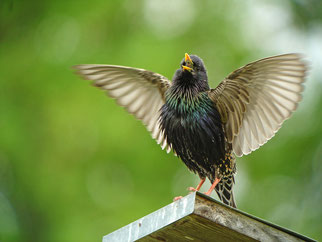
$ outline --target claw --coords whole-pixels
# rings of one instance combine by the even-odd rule
[[[174,198],[173,201],[176,201],[182,199],[180,198],[184,198],[182,196],[178,196]]]
[[[192,192],[198,191],[196,188],[192,187],[188,187],[189,192],[190,191],[194,191]]]

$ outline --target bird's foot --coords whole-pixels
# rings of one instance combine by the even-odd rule
[[[178,197],[174,197],[173,201],[175,201],[179,200],[183,198],[182,196],[176,196]]]
[[[195,192],[196,191],[200,191],[195,188],[193,187],[188,187],[188,190],[191,191]]]
[[[199,191],[201,187],[205,181],[205,177],[204,179],[201,179],[200,182],[196,188],[192,187],[188,187],[188,190],[191,191],[196,192],[194,191]]]
[[[210,196],[210,195],[212,192],[211,190],[210,192],[210,188],[207,192],[204,192],[205,195]]]

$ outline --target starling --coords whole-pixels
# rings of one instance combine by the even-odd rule
[[[78,72],[84,79],[91,80],[95,86],[104,90],[129,112],[142,121],[159,145],[169,153],[171,150],[182,160],[189,170],[199,175],[200,181],[198,187],[189,189],[198,191],[207,177],[212,184],[206,194],[210,195],[214,188],[222,202],[236,208],[233,194],[234,176],[236,171],[235,156],[241,156],[246,155],[257,149],[271,139],[281,126],[284,121],[295,111],[300,100],[307,69],[306,65],[299,54],[286,54],[265,58],[248,64],[231,73],[214,89],[209,88],[206,67],[199,56],[186,54],[175,73],[171,82],[164,76],[147,70],[121,66],[88,64],[75,66]]]

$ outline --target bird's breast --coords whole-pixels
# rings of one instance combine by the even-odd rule
[[[201,160],[203,161],[219,159],[224,155],[225,140],[220,116],[218,112],[211,101],[205,93],[194,99],[174,97],[168,99],[161,109],[159,122],[161,130],[164,132],[168,145],[169,143],[181,159]]]

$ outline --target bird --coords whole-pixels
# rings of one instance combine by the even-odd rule
[[[236,163],[236,158],[249,154],[263,145],[275,135],[285,120],[289,118],[296,109],[301,99],[308,68],[306,62],[301,54],[294,53],[278,55],[258,60],[245,65],[234,71],[221,81],[216,88],[210,88],[208,81],[208,74],[203,60],[199,56],[186,54],[183,58],[171,81],[163,75],[143,69],[114,65],[92,64],[83,64],[74,66],[77,72],[83,79],[90,80],[94,86],[103,90],[120,105],[142,122],[160,146],[169,153],[171,151],[182,160],[189,170],[199,176],[201,182],[195,187],[189,187],[190,191],[199,191],[206,179],[211,182],[211,186],[205,194],[210,196],[214,189],[220,200],[227,205],[236,208],[236,204],[233,193],[233,187],[235,183]]]

